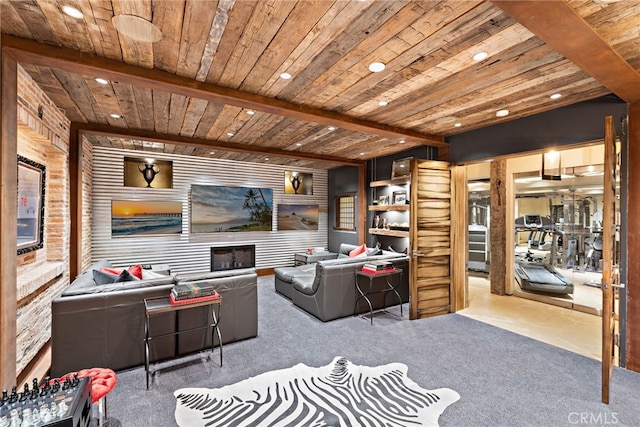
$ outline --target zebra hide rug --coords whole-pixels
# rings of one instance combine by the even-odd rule
[[[425,390],[407,377],[407,366],[398,362],[376,367],[358,366],[341,357],[336,357],[330,365],[316,368],[300,364],[287,369],[267,372],[231,385],[216,389],[196,388],[183,388],[174,392],[177,402],[175,417],[178,425],[183,427],[208,426],[351,426],[438,426],[439,415],[460,397],[458,393],[450,389]]]

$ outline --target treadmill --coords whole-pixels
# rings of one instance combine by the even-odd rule
[[[515,267],[515,277],[518,283],[523,290],[558,294],[571,294],[575,291],[573,283],[561,274],[549,263],[545,263],[541,257],[535,257],[529,250],[523,259],[516,258]],[[538,233],[551,233],[552,235],[559,233],[556,229],[550,218],[537,215],[525,215],[516,219],[515,224],[516,232],[526,231],[530,231],[529,247],[531,247],[531,237]]]

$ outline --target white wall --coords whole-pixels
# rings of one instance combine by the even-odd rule
[[[124,187],[124,157],[146,157],[142,152],[99,147],[94,147],[93,159],[92,246],[92,261],[106,259],[118,266],[126,266],[136,263],[149,264],[168,263],[174,273],[210,271],[210,248],[214,246],[256,244],[256,267],[260,268],[293,265],[293,254],[309,247],[328,247],[327,171],[305,168],[296,168],[274,165],[176,155],[153,153],[153,158],[159,160],[169,160],[173,162],[173,188],[167,189]],[[190,204],[190,188],[191,184],[264,188],[272,188],[274,211],[272,232],[230,232],[189,234]],[[126,237],[111,237],[111,204],[112,200],[182,201],[182,234]],[[277,204],[318,204],[320,209],[318,231],[277,231]],[[286,169],[313,174],[313,195],[302,195],[284,194],[284,174]]]

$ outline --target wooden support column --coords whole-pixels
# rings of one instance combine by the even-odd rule
[[[640,167],[635,167],[628,167],[627,216],[628,239],[627,244],[627,288],[626,347],[626,368],[640,373],[640,261],[640,222],[637,218],[640,218]],[[629,105],[628,154],[628,165],[640,164],[640,102],[636,102]]]
[[[506,272],[507,258],[509,255],[507,248],[507,232],[511,232],[506,229],[508,222],[507,219],[507,191],[506,187],[507,175],[507,169],[506,160],[495,160],[491,162],[490,173],[490,231],[489,235],[490,251],[490,279],[491,293],[499,295],[506,295]]]
[[[69,264],[70,277],[73,278],[80,274],[82,270],[82,187],[83,183],[82,178],[82,144],[77,125],[72,122],[70,132],[69,150],[70,204],[70,219],[71,223],[70,232],[70,251]]]
[[[366,172],[367,167],[366,162],[358,166],[358,179],[357,202],[357,211],[358,215],[356,220],[357,240],[358,244],[366,243],[367,233],[367,191],[368,185],[366,181],[367,171]]]
[[[16,324],[17,302],[17,151],[17,62],[10,56],[2,51],[0,59],[0,127],[1,139],[0,162],[0,315],[0,386],[4,389],[9,389],[16,383],[16,339],[17,333]]]
[[[468,307],[468,256],[469,252],[468,247],[468,206],[467,177],[465,166],[451,166],[451,258],[450,263],[452,287],[451,288],[451,312],[455,312]]]

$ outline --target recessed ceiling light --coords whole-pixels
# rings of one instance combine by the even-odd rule
[[[255,111],[250,109],[251,110],[247,110],[246,113],[249,115],[254,115],[255,113]]]
[[[550,98],[556,100],[554,99],[558,99],[563,95],[559,93],[555,93],[551,95],[550,94]]]
[[[296,146],[301,147],[302,145],[302,143],[296,143]]]
[[[139,42],[153,43],[162,39],[162,32],[158,27],[146,19],[133,15],[117,15],[112,18],[112,22],[117,31],[121,34]]]
[[[265,158],[263,159],[267,161],[271,159],[269,157],[265,157]]]
[[[402,140],[399,140],[399,144],[404,144],[406,141],[404,139],[400,139]]]
[[[114,113],[113,113],[109,115],[112,116],[110,117],[117,119],[121,118],[121,115]]]
[[[280,78],[283,79],[287,80],[292,78],[292,75],[290,73],[284,72],[280,74]]]
[[[362,156],[366,153],[363,152],[360,152],[359,155]]]
[[[213,154],[211,155],[215,154],[215,151],[210,151],[209,154]]]
[[[388,102],[383,100],[379,101],[378,100],[378,105],[380,106],[384,106],[388,105]]]
[[[336,127],[332,126],[329,126],[328,129],[329,131],[333,131],[336,130]]]
[[[105,85],[109,83],[109,81],[103,78],[95,78],[95,80],[97,83]]]
[[[372,72],[380,72],[384,70],[385,68],[385,64],[380,62],[373,62],[375,63],[371,63],[368,68]]]
[[[503,117],[508,116],[510,112],[509,111],[508,109],[497,110],[496,115],[498,117]]]
[[[234,133],[232,132],[227,132],[227,136],[232,137],[234,136]]]
[[[462,125],[462,123],[455,123],[454,126],[457,127],[461,127]]]
[[[483,51],[481,52],[479,52],[473,55],[472,59],[477,62],[485,60],[489,55],[487,52]]]
[[[83,17],[83,13],[81,11],[74,7],[66,5],[62,7],[62,11],[69,16],[74,18],[79,19]]]

